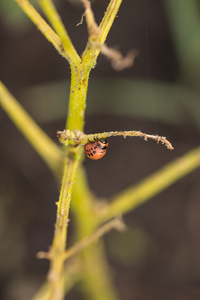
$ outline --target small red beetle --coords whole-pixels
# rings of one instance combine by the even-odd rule
[[[96,160],[100,159],[106,154],[106,150],[108,145],[108,143],[106,139],[102,139],[92,142],[88,142],[85,146],[85,152],[86,156],[90,158],[91,159]]]

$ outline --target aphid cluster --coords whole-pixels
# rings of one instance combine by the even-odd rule
[[[88,142],[85,146],[85,152],[86,156],[90,158],[90,159],[97,160],[101,158],[106,154],[106,150],[108,146],[108,143],[106,139],[99,139],[101,140],[96,140],[92,142]]]

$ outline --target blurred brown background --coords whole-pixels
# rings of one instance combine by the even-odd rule
[[[147,143],[140,139],[110,138],[106,157],[99,161],[93,161],[86,159],[84,163],[92,191],[101,197],[108,197],[135,183],[199,144],[200,130],[200,10],[200,2],[193,0],[188,1],[174,0],[136,0],[123,2],[107,40],[107,46],[117,46],[124,54],[132,48],[138,49],[139,55],[132,68],[119,72],[113,71],[107,58],[99,56],[96,68],[90,74],[85,132],[90,133],[114,130],[141,130],[147,133],[155,133],[165,136],[173,143],[175,150],[170,152],[164,147],[151,141]],[[200,199],[199,170],[197,170],[124,217],[129,230],[124,234],[113,232],[107,235],[105,239],[108,258],[112,271],[114,281],[121,299],[126,300],[138,299],[149,300],[191,300],[200,299]],[[55,204],[59,194],[59,185],[44,163],[1,109],[0,114],[1,139],[0,156],[0,297],[4,300],[21,300],[30,299],[44,278],[48,269],[48,262],[36,259],[36,253],[40,250],[47,250],[52,240],[56,208]],[[69,91],[70,70],[66,62],[20,10],[13,1],[2,0],[0,4],[0,72],[2,81],[45,131],[57,142],[56,131],[64,129]],[[55,2],[77,51],[81,54],[84,49],[87,38],[87,34],[85,22],[77,27],[84,9],[74,1],[57,0]],[[97,22],[100,22],[109,0],[93,1],[93,8]],[[77,288],[74,288],[66,299],[83,299]],[[71,216],[71,228],[73,228],[73,217]]]

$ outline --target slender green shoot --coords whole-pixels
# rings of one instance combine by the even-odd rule
[[[97,210],[97,214],[99,219],[99,224],[119,214],[124,214],[129,212],[145,202],[176,182],[190,173],[200,167],[200,147],[190,151],[181,157],[169,163],[165,166],[156,172],[152,174],[145,179],[141,181],[141,183],[135,185],[128,188],[116,195],[112,196],[110,204],[106,205],[101,209]]]
[[[56,175],[60,175],[61,168],[61,164],[63,160],[63,153],[61,149],[45,134],[19,103],[14,97],[7,89],[1,81],[0,84],[0,104],[17,127],[30,143],[33,147],[43,159],[49,167]]]
[[[72,67],[76,66],[81,63],[81,60],[74,47],[70,39],[66,29],[52,1],[50,0],[38,0],[38,1],[42,8],[50,23],[59,36],[62,42],[63,47],[66,55],[66,57]]]
[[[35,9],[29,2],[28,0],[15,0],[20,7],[21,7],[24,12],[36,26],[46,38],[49,42],[53,44],[53,45],[59,53],[61,55],[65,57],[66,59],[66,54],[63,48],[62,44],[61,39],[52,29],[40,15]]]

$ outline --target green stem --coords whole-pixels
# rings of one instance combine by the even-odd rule
[[[131,187],[122,192],[117,195],[112,197],[111,202],[108,206],[103,209],[98,211],[99,223],[100,224],[113,217],[119,214],[124,214],[134,209],[148,200],[174,183],[178,180],[182,178],[196,169],[200,167],[200,147],[199,147],[191,151],[190,151],[181,157],[170,163],[165,166],[158,171],[148,177],[139,184]]]
[[[61,149],[46,135],[29,115],[17,101],[14,97],[0,81],[0,103],[3,108],[14,123],[30,143],[33,147],[43,159],[49,167],[56,175],[60,175],[60,171],[61,163],[63,159],[63,154]]]
[[[62,43],[60,38],[52,29],[40,15],[30,3],[26,0],[15,0],[20,7],[21,7],[24,12],[36,26],[46,38],[49,42],[51,42],[60,54],[66,58],[66,55],[64,50],[63,49]]]
[[[64,253],[67,237],[67,223],[69,212],[69,208],[71,197],[71,190],[78,164],[78,159],[81,155],[81,146],[73,148],[77,155],[72,162],[73,175],[70,169],[69,164],[65,162],[64,170],[64,174],[58,208],[56,224],[58,224],[61,232],[57,233],[57,225],[56,226],[51,253],[51,264],[49,274],[49,279],[54,281],[51,285],[53,289],[51,293],[51,300],[59,300],[63,299],[63,284],[64,270],[63,266],[64,262]],[[99,51],[95,49],[91,49],[85,52],[86,53],[85,60],[83,58],[81,63],[75,66],[71,67],[71,86],[66,129],[72,131],[79,130],[83,132],[86,103],[86,98],[89,74],[91,69],[95,64]],[[104,299],[115,300],[117,297],[111,285],[107,268],[106,263],[103,259],[103,252],[99,249],[97,245],[92,245],[87,252],[83,253],[86,271],[85,274],[85,283],[93,300]],[[84,218],[87,204],[87,199],[84,199],[84,208],[78,216],[82,221],[79,225],[81,236],[86,236],[92,233],[96,225],[96,220],[93,219],[92,213],[87,220]],[[113,12],[114,16],[105,21],[110,25],[106,27],[110,28],[116,14],[121,1],[117,0],[115,1],[111,0],[111,4],[118,8]],[[69,145],[67,145],[67,160],[71,160],[72,153],[69,149]],[[91,260],[96,262],[96,267],[91,264]],[[65,213],[65,217],[61,217],[61,213]],[[74,188],[80,190],[80,186]],[[108,30],[104,36],[105,40]],[[60,211],[61,207],[66,209]],[[66,187],[70,185],[70,190]]]
[[[66,294],[79,282],[80,282],[83,276],[83,272],[82,267],[79,261],[74,259],[75,260],[70,260],[70,262],[65,265],[64,284],[65,294]],[[33,300],[49,300],[50,296],[50,287],[48,282],[45,282],[40,288],[37,292],[32,299]]]
[[[38,0],[41,6],[49,21],[52,25],[54,29],[57,33],[61,39],[63,46],[65,51],[66,57],[71,65],[75,67],[77,65],[81,62],[81,60],[74,47],[71,41],[59,15],[54,5],[51,0]]]
[[[82,239],[66,251],[64,256],[65,260],[70,258],[78,253],[90,245],[95,242],[99,239],[104,235],[110,231],[114,229],[121,231],[125,230],[125,226],[121,219],[116,217],[116,218],[113,219],[104,224],[99,228],[92,233],[91,235],[86,237]]]
[[[92,46],[90,38],[87,44],[86,48],[82,56],[82,60],[85,65],[89,69],[93,68],[95,66],[96,60],[100,52],[101,48],[99,45],[103,45],[109,32],[121,4],[122,0],[111,0],[107,8],[106,13],[105,13],[99,28],[100,28],[99,33],[96,39],[95,40],[95,44],[96,45]]]
[[[59,200],[57,203],[57,216],[56,220],[54,236],[52,245],[50,251],[49,255],[50,261],[50,267],[48,275],[48,279],[50,283],[50,300],[59,300],[64,299],[64,255],[66,246],[67,236],[67,230],[69,219],[69,209],[71,200],[72,188],[76,171],[78,166],[79,161],[76,155],[80,149],[71,149],[69,148],[67,152],[64,167],[64,171],[61,189]]]
[[[112,275],[108,266],[104,245],[102,240],[93,244],[81,253],[81,257],[85,267],[84,271],[84,275],[82,284],[82,288],[85,294],[85,299],[90,300],[102,300],[106,299],[113,300],[119,300],[116,289],[113,285],[112,280]]]
[[[71,81],[70,98],[68,110],[68,116],[66,126],[66,128],[70,130],[70,131],[79,130],[83,131],[84,125],[85,112],[86,104],[86,99],[88,84],[89,75],[90,71],[85,69],[83,64],[81,64],[75,69],[71,68]]]
[[[117,300],[118,297],[112,284],[110,271],[109,271],[104,248],[103,241],[99,241],[91,245],[85,249],[80,253],[80,257],[83,263],[84,269],[83,273],[84,275],[82,284],[82,288],[86,296],[86,300],[103,300],[101,299]],[[97,224],[96,220],[94,217],[94,202],[93,195],[90,193],[86,179],[86,175],[83,170],[84,169],[79,168],[76,179],[74,188],[72,206],[72,211],[74,215],[77,228],[77,240],[84,238],[91,235],[96,228]]]
[[[42,0],[44,10],[53,26],[59,35],[59,38],[56,34],[40,16],[27,0],[15,0],[22,8],[25,12],[49,41],[55,46],[59,53],[69,60],[71,68],[71,83],[70,98],[66,125],[66,129],[72,131],[79,130],[83,132],[86,103],[86,98],[89,74],[91,69],[95,64],[100,50],[97,46],[91,47],[90,40],[81,60],[78,56],[58,15],[51,1],[46,0]],[[57,214],[53,242],[49,253],[50,265],[50,269],[48,275],[50,286],[50,295],[49,299],[54,300],[60,300],[64,299],[64,256],[67,239],[67,233],[69,210],[71,199],[72,189],[76,172],[82,152],[83,147],[79,146],[75,148],[67,144],[66,147],[66,153],[61,191],[57,210]],[[87,288],[91,293],[93,300],[107,299],[112,300],[117,298],[110,283],[109,274],[104,256],[104,251],[96,246],[98,245],[92,245],[89,249],[88,253],[84,251],[83,257],[85,262],[85,281]],[[110,29],[122,0],[111,0],[102,22],[99,35],[95,42],[103,44]],[[82,206],[81,214],[78,216],[81,220],[80,227],[81,235],[86,236],[92,233],[96,225],[96,221],[91,213],[88,220],[84,219],[84,210]],[[88,199],[84,199],[84,208]],[[97,263],[93,268],[93,262]]]
[[[67,239],[67,235],[68,219],[71,199],[72,189],[76,172],[82,153],[82,147],[78,147],[76,148],[72,147],[68,144],[66,147],[66,160],[64,166],[63,180],[58,205],[55,229],[53,241],[50,253],[50,268],[48,277],[51,289],[51,300],[60,300],[64,298],[64,256]],[[71,68],[71,82],[70,99],[68,111],[67,128],[73,131],[76,129],[82,130],[84,125],[84,120],[85,106],[88,82],[89,72],[85,73],[81,63],[80,66],[75,68]]]
[[[101,43],[103,44],[104,43],[112,25],[117,14],[120,6],[122,2],[122,0],[111,0],[108,6],[105,14],[100,25],[100,34],[99,38]]]

